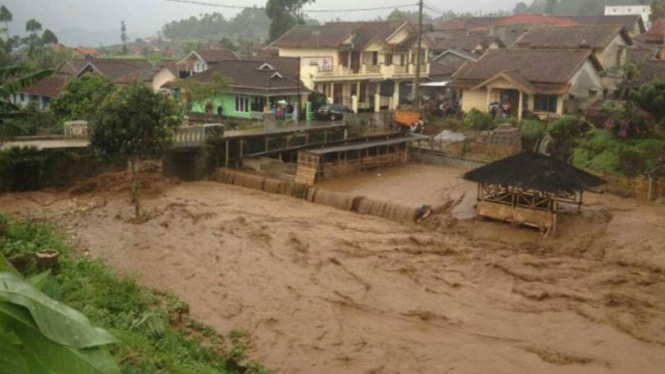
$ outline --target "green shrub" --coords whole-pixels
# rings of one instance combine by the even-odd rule
[[[464,120],[464,124],[466,129],[476,131],[487,131],[492,130],[495,126],[493,121],[489,114],[480,112],[476,109],[472,109],[470,112],[465,115]]]
[[[571,116],[565,116],[558,119],[551,124],[550,125],[547,130],[548,134],[555,140],[561,140],[574,139],[582,134],[582,121],[575,117]]]
[[[545,135],[546,125],[540,121],[536,120],[530,120],[524,121],[520,124],[520,130],[522,139],[523,149],[528,150],[534,150],[534,149],[538,143]]]

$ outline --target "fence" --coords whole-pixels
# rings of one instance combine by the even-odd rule
[[[521,136],[519,130],[515,128],[500,128],[491,132],[466,132],[456,133],[452,132],[446,137],[441,135],[430,140],[429,144],[423,143],[423,147],[454,157],[485,161],[493,161],[508,157],[519,153],[522,149]]]
[[[624,178],[593,173],[606,180],[607,184],[598,188],[598,191],[604,191],[624,197],[631,197],[646,201],[654,201],[660,199],[665,199],[665,180],[659,180],[646,177]]]

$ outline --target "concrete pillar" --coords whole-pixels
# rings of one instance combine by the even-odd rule
[[[229,140],[226,140],[225,147],[225,166],[228,167],[229,165],[229,154],[230,152],[229,147],[230,143]]]
[[[345,141],[348,137],[348,130],[346,127],[344,130],[344,139]]]
[[[269,148],[269,138],[267,135],[265,138],[265,152],[268,152]]]
[[[399,90],[400,92],[399,82],[397,81],[395,81],[395,87],[392,101],[390,110],[391,109],[393,110],[397,109],[398,105],[399,105]]]
[[[239,158],[242,158],[243,154],[244,139],[243,141],[241,138],[239,148],[240,148],[239,153]]]
[[[331,82],[330,85],[330,95],[328,97],[328,101],[332,103],[333,101],[334,103],[334,95],[335,87],[334,83]]]
[[[351,97],[352,101],[352,108],[351,108],[354,113],[358,113],[358,96],[356,95],[354,95]]]
[[[381,97],[379,94],[375,94],[374,97],[374,112],[378,112],[377,113],[380,111]]]
[[[523,106],[523,93],[520,89],[519,93],[519,97],[518,112],[518,120],[522,120]]]

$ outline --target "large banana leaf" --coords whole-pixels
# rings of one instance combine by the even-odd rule
[[[20,350],[14,344],[8,333],[2,333],[0,330],[0,374],[30,374],[27,363]]]
[[[11,328],[21,343],[20,356],[27,365],[27,373],[34,374],[120,374],[120,370],[103,346],[80,349],[64,346],[44,337],[30,316],[30,314],[26,308],[8,303],[0,302],[0,324],[10,324]],[[0,351],[11,352],[14,346],[9,340],[0,341]],[[21,368],[22,361],[18,359],[9,362],[15,366]]]
[[[0,274],[0,301],[22,306],[28,310],[42,334],[49,339],[57,343],[75,348],[83,348],[115,343],[119,342],[111,334],[102,329],[93,327],[85,316],[77,311],[48,297],[37,290],[24,280],[12,273],[4,272]]]
[[[0,67],[0,81],[4,81],[8,78],[12,78],[12,77],[24,75],[29,73],[33,70],[30,66],[23,64],[15,65],[10,66]]]

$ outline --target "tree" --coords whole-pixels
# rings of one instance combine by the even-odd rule
[[[654,0],[651,4],[651,13],[649,17],[650,22],[654,22],[660,19],[665,18],[665,0]]]
[[[38,21],[34,19],[31,19],[26,22],[26,31],[32,33],[36,33],[42,30],[42,25]]]
[[[558,0],[546,0],[545,13],[549,15],[554,15],[556,6],[557,6]]]
[[[58,44],[58,42],[59,42],[57,37],[51,30],[47,29],[43,32],[42,37],[42,42],[44,45],[51,44]]]
[[[652,115],[656,121],[660,122],[665,120],[665,81],[656,81],[643,86],[638,90],[630,92],[629,101],[633,103],[643,110]]]
[[[120,370],[105,348],[106,345],[118,343],[118,340],[105,330],[93,326],[86,317],[77,311],[48,297],[40,291],[47,279],[49,272],[39,274],[29,279],[24,279],[0,253],[0,282],[3,286],[0,290],[0,366],[2,372],[20,374],[39,374],[43,373],[62,374],[120,374]]]
[[[266,15],[271,19],[268,42],[270,43],[280,37],[289,30],[296,25],[305,23],[303,14],[302,13],[302,7],[307,4],[315,1],[313,0],[268,0],[266,7]]]
[[[115,84],[101,75],[91,74],[86,74],[81,77],[72,79],[68,81],[65,87],[64,93],[55,99],[50,103],[49,108],[58,122],[77,120],[93,121],[95,117],[95,112],[109,95],[115,91]]]
[[[128,40],[128,38],[126,32],[127,31],[126,26],[124,21],[125,20],[121,21],[121,40],[123,45],[122,49],[122,53],[123,55],[127,55],[128,54],[128,50],[126,44]]]
[[[176,87],[178,88],[184,101],[190,106],[196,103],[203,105],[206,105],[217,97],[218,97],[225,92],[228,92],[232,82],[232,80],[216,72],[211,78],[210,82],[204,83],[198,81],[192,78],[181,80],[176,83]]]
[[[13,15],[5,5],[1,5],[3,6],[0,6],[0,22],[4,22],[6,27],[5,30],[6,34],[9,35],[8,25],[13,19]]]
[[[520,14],[527,14],[529,10],[529,9],[526,3],[524,2],[520,2],[518,3],[517,3],[513,11],[513,14],[517,15]]]
[[[138,83],[131,86],[115,92],[105,99],[97,113],[90,139],[92,148],[109,157],[123,157],[130,161],[132,173],[132,190],[136,218],[140,216],[139,182],[137,177],[136,162],[141,157],[158,155],[170,146],[174,135],[183,119],[180,107],[170,98],[158,93],[154,93],[150,88]]]

